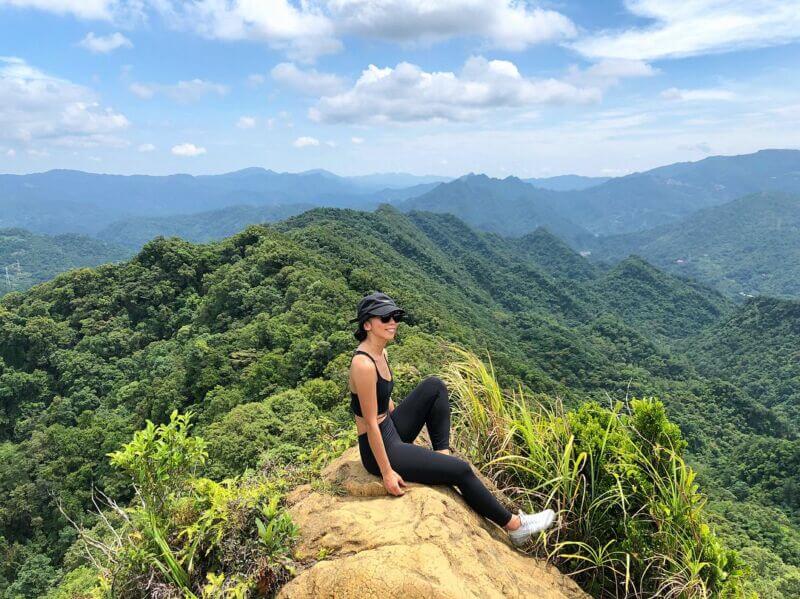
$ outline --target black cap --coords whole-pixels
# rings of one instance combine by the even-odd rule
[[[380,292],[374,292],[360,299],[357,307],[358,315],[354,318],[349,320],[349,322],[360,322],[372,316],[382,316],[397,312],[405,314],[404,310],[398,307],[394,300],[384,293]]]

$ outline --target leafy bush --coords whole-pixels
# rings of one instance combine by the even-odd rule
[[[115,528],[107,519],[113,541],[102,540],[81,530],[83,541],[105,559],[94,561],[101,575],[92,596],[125,599],[145,596],[164,597],[245,597],[270,594],[293,574],[294,569],[290,554],[298,530],[280,504],[284,483],[253,473],[217,482],[196,475],[207,459],[206,443],[202,438],[189,436],[191,413],[183,415],[173,412],[168,423],[156,427],[151,422],[120,450],[109,454],[112,464],[129,474],[135,490],[134,500],[129,508],[119,507],[113,500],[106,498],[108,504],[124,524]]]
[[[667,420],[662,402],[649,397],[606,407],[590,401],[567,413],[560,402],[543,395],[531,396],[520,391],[507,394],[500,389],[491,371],[471,352],[453,347],[465,359],[451,363],[444,377],[454,399],[454,442],[476,464],[510,490],[511,496],[531,510],[551,508],[558,513],[560,525],[542,534],[533,549],[573,575],[584,588],[594,596],[659,597],[711,597],[740,595],[744,566],[737,553],[722,546],[706,522],[704,511],[705,499],[698,491],[694,472],[680,456],[686,444],[677,426]]]

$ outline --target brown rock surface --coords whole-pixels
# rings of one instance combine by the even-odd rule
[[[503,530],[474,512],[452,487],[408,483],[405,495],[398,497],[388,495],[379,479],[366,471],[361,464],[357,446],[346,451],[323,470],[322,479],[344,495],[314,491],[309,484],[298,488],[287,497],[291,516],[302,532],[294,556],[310,566],[280,590],[278,597],[287,599],[324,598],[466,598],[471,597],[588,598],[573,581],[548,564],[514,549]]]

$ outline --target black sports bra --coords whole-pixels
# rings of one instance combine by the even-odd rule
[[[394,377],[390,366],[387,360],[387,365],[389,368],[392,379],[388,380],[382,378],[375,362],[371,355],[361,350],[356,350],[354,354],[358,353],[362,353],[366,355],[372,360],[376,367],[377,377],[377,393],[378,415],[388,411],[390,395],[394,385]],[[351,391],[351,410],[355,415],[363,417],[360,406],[359,400],[357,394]]]

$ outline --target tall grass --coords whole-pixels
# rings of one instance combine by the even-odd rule
[[[507,393],[499,387],[490,358],[488,367],[475,355],[457,345],[449,346],[458,359],[451,361],[442,375],[450,391],[453,407],[453,444],[528,512],[551,508],[558,513],[559,525],[540,535],[529,547],[534,553],[547,558],[576,579],[588,592],[598,597],[641,597],[694,598],[742,596],[741,582],[745,569],[736,554],[722,547],[704,520],[704,498],[698,491],[694,473],[681,456],[686,444],[677,426],[667,420],[662,402],[649,398],[620,402],[608,408],[591,401],[568,413],[558,398],[524,392],[521,386]]]

